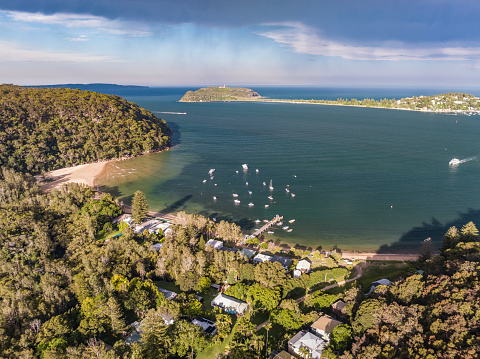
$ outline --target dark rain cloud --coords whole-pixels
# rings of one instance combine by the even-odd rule
[[[163,24],[194,23],[201,26],[214,27],[232,27],[258,25],[269,23],[297,22],[319,30],[324,35],[331,39],[358,41],[368,39],[372,44],[376,41],[436,42],[456,42],[479,41],[480,22],[477,20],[480,14],[480,2],[475,0],[408,0],[396,1],[374,0],[340,0],[336,1],[312,0],[239,0],[50,0],[0,0],[0,9],[13,11],[38,12],[49,14],[61,12],[97,15],[110,19],[121,19]]]

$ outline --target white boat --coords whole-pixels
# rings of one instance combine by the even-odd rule
[[[251,202],[247,205],[251,206],[254,206],[254,203]]]
[[[238,170],[234,172],[238,173],[237,174],[239,173]]]
[[[250,194],[254,193],[252,191],[248,191],[249,195]]]
[[[240,204],[240,200],[236,199],[235,198],[234,203],[238,204],[239,202]]]
[[[283,226],[283,222],[277,222],[277,225],[281,226],[282,224]]]
[[[274,189],[272,182],[272,179],[270,182],[269,189],[272,190]]]
[[[238,194],[235,194],[234,192],[233,197],[238,197]]]
[[[269,200],[273,200],[273,197],[271,196],[268,197]]]
[[[218,198],[215,196],[213,196],[213,199],[216,200]]]
[[[206,183],[207,182],[206,178],[204,181],[203,179],[203,183]]]
[[[294,230],[292,229],[288,229],[287,232],[292,232]]]
[[[265,204],[265,208],[268,208],[269,207],[268,203],[266,206]]]
[[[291,223],[295,222],[295,219],[291,219],[293,220],[289,220],[289,223]]]
[[[293,193],[291,193],[291,196],[293,197],[297,196]]]
[[[287,188],[285,189],[288,194],[289,192],[291,191]]]
[[[214,176],[211,176],[210,179],[213,180],[214,178]]]
[[[263,186],[266,186],[266,182],[263,182]]]
[[[455,158],[453,158],[449,163],[450,166],[452,166],[460,164],[462,162],[459,159]]]
[[[267,231],[268,234],[274,234],[274,231]]]
[[[215,186],[217,186],[216,182],[214,185]]]
[[[259,173],[259,170],[258,169],[254,170],[257,172],[255,173]]]
[[[256,219],[255,222],[258,223],[262,221],[260,219]]]
[[[289,227],[290,226],[286,226],[282,227],[283,230],[287,230]]]
[[[268,219],[264,219],[266,220],[263,220],[263,222],[268,223],[269,222]]]
[[[248,170],[248,165],[246,164],[242,164],[242,167],[244,171]]]
[[[211,177],[215,171],[216,170],[212,168],[212,169],[209,170],[208,173]]]
[[[248,182],[246,182],[246,186],[248,186]]]

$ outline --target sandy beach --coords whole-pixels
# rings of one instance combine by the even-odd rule
[[[112,161],[103,161],[80,165],[60,169],[48,172],[45,177],[51,180],[41,185],[41,189],[47,192],[60,187],[64,184],[73,182],[84,184],[93,188],[96,187],[98,179],[103,175],[106,170],[107,164]]]

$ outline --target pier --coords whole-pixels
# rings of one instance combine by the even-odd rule
[[[252,238],[257,237],[263,232],[265,231],[278,222],[283,220],[283,216],[279,216],[278,213],[275,217],[259,229],[255,231],[252,235],[248,236],[248,238]]]

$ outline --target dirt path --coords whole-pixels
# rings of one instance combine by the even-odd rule
[[[345,284],[352,282],[358,279],[362,276],[363,272],[363,269],[361,264],[358,265],[353,268],[357,271],[357,273],[354,278],[349,279],[344,281],[329,285],[323,288],[314,291],[309,293],[308,295],[315,293],[315,292],[328,290]],[[259,329],[271,322],[268,320],[258,325],[256,328],[257,332]],[[306,296],[296,299],[297,303],[299,303],[303,302],[306,298]]]

